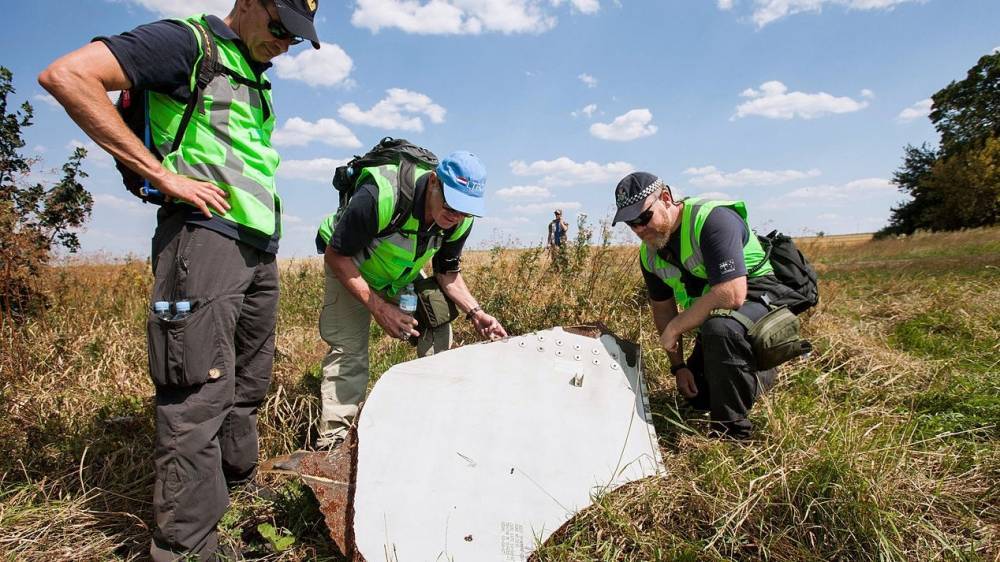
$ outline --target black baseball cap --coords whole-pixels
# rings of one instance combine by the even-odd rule
[[[644,210],[644,203],[647,197],[661,189],[669,189],[669,187],[656,176],[646,172],[633,172],[622,179],[618,184],[615,191],[615,197],[617,210],[612,222],[613,226],[620,222],[630,221],[638,217]]]
[[[318,36],[313,23],[315,14],[318,8],[318,0],[274,0],[282,24],[288,31],[297,36],[309,40],[315,49],[320,49]]]

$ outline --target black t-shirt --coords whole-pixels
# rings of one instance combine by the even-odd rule
[[[378,233],[377,195],[378,189],[374,182],[360,185],[339,217],[330,239],[329,246],[340,255],[354,256],[368,246]],[[428,244],[435,234],[443,236],[445,240],[441,247],[432,259],[433,268],[436,273],[460,272],[460,260],[464,245],[471,231],[471,227],[456,240],[448,241],[462,223],[443,231],[434,223],[426,224],[423,218],[425,213],[427,176],[426,174],[416,181],[412,216],[419,218],[421,226],[417,239],[416,255],[422,255],[426,250]]]
[[[701,232],[700,243],[708,278],[707,285],[712,286],[747,274],[743,248],[749,239],[750,231],[740,215],[735,211],[727,207],[717,207],[709,213]],[[673,297],[673,290],[655,275],[642,268],[649,298],[655,301],[664,301]],[[659,256],[676,266],[680,263],[680,228],[669,240],[666,246],[658,251]],[[688,294],[693,297],[701,296],[705,288],[706,281],[695,277],[680,266],[682,282]]]
[[[190,94],[190,76],[199,53],[197,41],[191,30],[181,22],[174,20],[163,20],[140,26],[123,34],[93,39],[103,42],[116,58],[123,71],[135,89],[152,91],[171,96],[182,102],[188,101]],[[280,232],[268,237],[251,230],[231,224],[214,215],[209,220],[194,206],[180,204],[167,204],[166,215],[176,212],[187,213],[187,222],[194,223],[273,254],[277,252]],[[253,69],[258,75],[272,65],[254,61],[237,34],[218,17],[209,15],[206,19],[212,31],[218,36],[232,41],[238,46]]]

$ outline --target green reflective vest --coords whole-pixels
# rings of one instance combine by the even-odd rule
[[[747,225],[750,234],[743,250],[746,267],[749,272],[764,259],[765,253],[760,243],[750,227],[745,203],[741,201],[729,201],[686,198],[681,216],[681,223],[677,232],[680,237],[680,264],[694,277],[704,280],[708,279],[700,244],[701,231],[710,212],[717,207],[724,206],[736,211]],[[700,295],[689,295],[682,281],[680,268],[659,256],[657,252],[650,249],[644,241],[640,247],[640,263],[645,270],[652,273],[670,287],[678,304],[687,309]],[[769,261],[749,276],[752,278],[773,274],[773,269]],[[711,288],[706,284],[703,294]]]
[[[370,168],[363,168],[358,176],[357,185],[374,182],[377,187],[377,212],[379,233],[361,252],[351,257],[364,279],[374,290],[385,292],[389,296],[394,296],[407,285],[419,277],[421,269],[438,251],[445,241],[440,232],[432,234],[423,253],[417,256],[417,248],[421,217],[415,216],[416,208],[410,211],[410,215],[398,231],[380,234],[392,221],[399,189],[397,183],[398,167],[392,164]],[[338,212],[327,216],[320,225],[318,234],[324,243],[328,245],[338,218]],[[460,238],[472,227],[473,217],[467,217],[446,240],[450,242]],[[412,180],[415,186],[417,180],[431,170],[415,166]]]
[[[165,94],[149,91],[148,97],[151,139],[163,158],[162,165],[171,172],[212,183],[227,192],[231,209],[220,218],[268,236],[280,236],[280,200],[275,188],[275,175],[280,159],[270,140],[275,122],[268,82],[263,75],[258,77],[235,43],[215,35],[219,63],[241,79],[220,73],[207,85],[187,127],[182,142],[176,151],[170,151],[186,105]],[[203,14],[180,21],[190,28],[199,46],[199,60],[206,55],[201,35],[190,22],[197,21],[207,29],[212,30]],[[191,76],[192,92],[197,77],[194,71]]]

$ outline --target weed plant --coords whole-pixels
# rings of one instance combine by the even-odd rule
[[[606,223],[593,230],[584,218],[578,236],[553,262],[541,248],[513,249],[498,247],[468,255],[462,272],[475,295],[515,335],[559,325],[602,321],[612,332],[641,344],[652,409],[667,472],[599,497],[536,552],[540,560],[983,560],[1000,560],[1000,228],[876,241],[825,237],[799,243],[820,269],[822,302],[807,318],[804,328],[817,349],[808,359],[783,367],[778,385],[754,407],[755,440],[744,445],[705,438],[705,420],[684,408],[656,341],[634,247],[612,247]],[[51,268],[40,280],[52,304],[45,313],[21,325],[0,319],[0,558],[7,560],[143,560],[148,546],[151,521],[153,390],[146,369],[145,322],[151,278],[147,262],[133,259],[120,263],[77,263]],[[274,380],[259,419],[262,457],[284,454],[308,444],[319,409],[319,364],[326,350],[316,331],[323,290],[323,268],[318,260],[284,261]],[[338,560],[310,492],[296,481],[268,478],[278,497],[266,500],[238,489],[221,524],[222,539],[257,560]],[[371,334],[372,373],[413,357],[412,348],[387,336],[373,323]],[[458,345],[478,341],[468,321],[455,322]]]

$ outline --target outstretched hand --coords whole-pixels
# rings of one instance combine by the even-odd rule
[[[477,332],[481,337],[493,340],[507,337],[508,334],[500,322],[493,316],[481,310],[472,317],[473,324]]]

